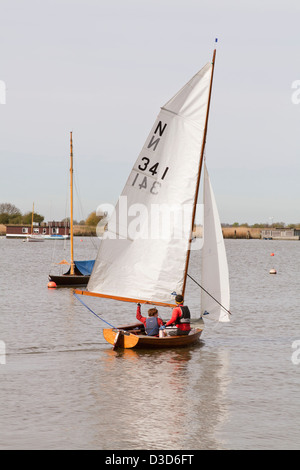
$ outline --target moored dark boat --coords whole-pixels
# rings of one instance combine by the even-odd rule
[[[54,276],[56,275],[49,276],[49,282],[53,282],[55,283],[57,287],[65,287],[80,286],[84,286],[88,283],[90,276],[79,275],[73,274],[75,275],[66,274],[64,275],[60,275]]]
[[[55,282],[56,286],[62,286],[66,287],[75,286],[84,286],[88,283],[94,264],[95,260],[88,260],[86,261],[74,261],[74,274],[71,274],[71,267],[65,274],[59,275],[49,275],[49,282]]]

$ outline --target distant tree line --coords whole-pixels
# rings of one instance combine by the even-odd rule
[[[100,216],[96,215],[96,211],[90,213],[86,220],[81,220],[80,222],[73,220],[74,225],[84,225],[92,227],[96,227],[99,222],[103,217],[104,216]]]
[[[24,214],[14,205],[10,203],[0,203],[0,223],[5,225],[10,224],[15,224],[30,225],[32,221],[32,211],[29,211]],[[86,220],[82,220],[78,222],[74,220],[74,225],[81,225],[96,226],[101,219],[101,216],[97,216],[95,211],[88,216]],[[36,223],[40,223],[44,221],[44,216],[34,212],[33,217],[33,221]],[[64,221],[69,221],[69,218],[65,218]]]
[[[32,218],[32,211],[27,212],[23,215],[21,212],[16,206],[10,203],[0,203],[0,224],[31,224]],[[43,216],[35,212],[33,216],[33,221],[39,223],[43,222],[44,218]]]
[[[237,222],[236,222],[232,224],[221,223],[222,227],[239,227],[260,228],[288,228],[290,229],[295,228],[300,226],[300,222],[299,224],[286,224],[283,222],[273,222],[272,224],[266,223],[256,223],[251,225],[247,223],[243,223],[241,224]]]
[[[14,205],[10,203],[0,203],[0,224],[23,224],[30,225],[32,220],[32,211],[29,211],[24,214]],[[271,224],[265,223],[257,223],[250,225],[247,223],[242,223],[234,222],[233,224],[221,223],[222,227],[237,227],[262,228],[295,228],[300,226],[300,224],[286,224],[283,222],[275,222]],[[95,211],[88,215],[87,220],[82,220],[78,222],[74,220],[74,225],[78,225],[97,226],[98,222],[104,217],[102,216],[97,216]],[[33,221],[37,223],[40,223],[44,221],[44,216],[34,212]],[[67,218],[63,220],[70,220]]]

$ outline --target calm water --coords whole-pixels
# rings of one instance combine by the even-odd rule
[[[113,351],[102,337],[103,323],[80,304],[69,289],[48,290],[47,285],[51,262],[68,256],[68,249],[61,255],[62,242],[27,243],[17,240],[0,239],[1,280],[0,339],[6,350],[5,363],[0,364],[1,389],[0,394],[0,449],[146,449],[150,450],[227,449],[300,449],[300,365],[292,362],[293,342],[300,339],[300,268],[300,242],[284,242],[248,240],[226,240],[230,272],[232,321],[225,325],[206,324],[201,343],[193,348],[157,352]],[[86,303],[109,322],[116,324],[135,319],[135,305],[104,300],[83,298]],[[92,258],[96,252],[89,240],[76,238],[77,259]],[[194,315],[198,316],[199,288],[189,280],[186,297]],[[190,272],[193,277],[199,275],[197,253],[193,251]],[[270,268],[277,268],[277,275],[269,275]],[[164,318],[169,317],[169,311],[160,311]]]

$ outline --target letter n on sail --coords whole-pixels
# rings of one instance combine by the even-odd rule
[[[162,123],[160,120],[154,132],[155,135],[152,136],[147,148],[149,148],[153,147],[153,151],[157,149],[156,148],[167,126],[167,124],[166,122],[162,128]],[[157,138],[156,139],[157,130],[159,133],[159,137]]]

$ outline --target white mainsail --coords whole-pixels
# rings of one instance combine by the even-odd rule
[[[128,179],[117,205],[113,217],[115,223],[109,225],[101,243],[95,264],[87,289],[92,294],[127,300],[157,302],[167,305],[174,302],[173,292],[182,293],[184,283],[187,255],[189,249],[192,221],[192,210],[197,192],[197,179],[207,113],[213,65],[208,63],[169,101],[163,106]],[[162,212],[162,222],[167,222],[163,211],[167,208],[172,210],[167,229],[157,232],[157,225]]]
[[[204,209],[203,238],[204,240],[201,254],[202,258],[201,273],[201,285],[210,295],[203,290],[201,292],[201,316],[204,312],[209,313],[208,318],[222,322],[229,321],[229,315],[227,311],[230,307],[229,277],[227,260],[224,241],[217,207],[206,165],[204,163],[204,188],[203,195]],[[212,298],[213,296],[219,303],[219,304]],[[225,309],[218,305],[221,304]]]

